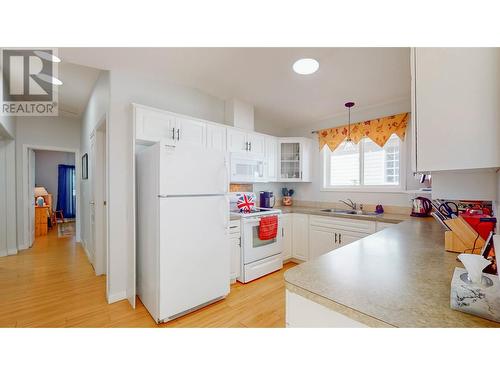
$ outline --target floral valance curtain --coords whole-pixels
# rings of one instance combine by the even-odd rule
[[[351,138],[356,145],[362,138],[367,137],[380,146],[383,147],[392,134],[397,134],[402,141],[404,139],[409,116],[409,113],[402,113],[377,119],[351,124],[350,129]],[[326,144],[333,151],[344,141],[348,134],[348,125],[342,126],[318,131],[319,143],[320,151]]]

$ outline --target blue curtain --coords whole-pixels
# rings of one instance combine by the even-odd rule
[[[58,165],[58,189],[57,206],[57,210],[62,210],[65,218],[74,218],[76,210],[76,201],[75,178],[75,166],[69,165],[64,165],[60,164],[62,165]]]

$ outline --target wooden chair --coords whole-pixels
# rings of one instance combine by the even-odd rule
[[[43,197],[46,203],[49,207],[49,214],[51,226],[54,227],[59,223],[58,219],[62,220],[59,222],[64,222],[64,218],[63,211],[61,210],[54,210],[53,207],[53,201],[52,194],[48,194],[48,195]]]
[[[59,224],[58,219],[58,214],[61,221],[62,224],[64,222],[64,218],[63,211],[61,210],[55,210],[54,213],[54,218],[57,226],[58,222]]]

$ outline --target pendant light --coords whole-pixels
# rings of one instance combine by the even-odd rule
[[[351,108],[356,104],[353,102],[348,102],[344,104],[346,105],[344,106],[348,108],[348,117],[349,121],[348,122],[348,133],[347,137],[344,142],[344,148],[343,146],[344,151],[353,151],[357,148],[353,141],[351,137],[350,131],[351,119],[350,115],[351,111]]]

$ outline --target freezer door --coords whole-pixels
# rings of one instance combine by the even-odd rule
[[[160,194],[165,196],[213,194],[225,194],[228,190],[228,158],[227,153],[218,150],[208,149],[201,149],[198,147],[177,147],[166,145],[162,145],[160,151],[161,155],[160,168]]]
[[[160,198],[160,320],[168,320],[172,317],[229,294],[230,274],[230,245],[228,233],[229,219],[228,199],[224,196],[198,197],[190,197]]]

